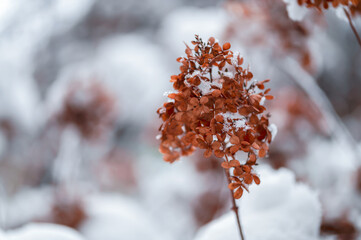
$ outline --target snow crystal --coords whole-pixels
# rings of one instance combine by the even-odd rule
[[[196,87],[201,91],[202,95],[204,95],[208,94],[212,92],[211,87],[212,87],[212,83],[210,82],[201,80],[201,83]]]
[[[212,82],[208,81],[205,81],[200,78],[200,84],[194,88],[201,90],[200,91],[203,96],[204,95],[210,94],[213,90],[215,88],[211,88],[213,87],[222,88],[222,84],[220,76],[217,71],[218,70],[214,70],[212,74],[213,81]],[[204,73],[198,70],[196,70],[191,74],[189,74],[185,76],[186,81],[184,81],[185,85],[188,87],[190,87],[191,86],[189,82],[187,80],[194,77],[198,76],[202,76]],[[226,74],[230,77],[234,77],[232,73],[228,73]]]
[[[233,65],[238,65],[238,56],[241,57],[239,52],[237,51],[236,50],[233,54],[233,57],[231,59]]]
[[[250,194],[245,194],[238,203],[241,207],[241,220],[246,240],[286,240],[290,239],[297,240],[309,240],[318,239],[321,220],[321,207],[316,193],[303,184],[296,183],[294,174],[290,171],[285,169],[273,170],[268,167],[263,167],[259,169],[262,183],[258,186],[250,186]],[[194,240],[221,240],[225,239],[234,240],[239,240],[239,235],[233,211],[229,213],[203,227],[198,233]]]
[[[197,70],[193,70],[195,71],[190,75],[189,74],[189,78],[194,77],[198,75],[201,75],[202,74],[201,71]]]
[[[234,78],[234,73],[232,72],[224,72],[223,75],[230,78]]]
[[[249,129],[249,128],[247,125],[247,121],[244,116],[241,116],[241,115],[237,113],[232,113],[228,112],[219,114],[223,116],[225,120],[224,129],[225,131],[229,131],[232,127],[234,127],[238,129],[240,128]],[[226,120],[231,120],[231,122],[230,122]]]
[[[177,91],[167,91],[163,93],[163,96],[168,97],[169,94],[173,93],[177,93]]]

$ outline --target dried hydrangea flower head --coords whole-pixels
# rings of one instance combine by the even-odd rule
[[[89,81],[88,83],[76,82],[70,86],[64,100],[61,112],[57,116],[58,122],[62,125],[74,125],[85,139],[98,139],[102,134],[108,130],[110,126],[114,123],[116,110],[115,106],[116,102],[115,99],[109,91],[98,81]]]
[[[301,6],[305,6],[309,8],[315,8],[319,10],[320,11],[322,11],[322,9],[326,9],[326,10],[332,7],[334,8],[343,7],[348,9],[352,16],[361,15],[361,0],[297,0],[298,4]]]
[[[294,21],[288,17],[286,6],[282,0],[260,0],[258,1],[248,0],[242,1],[227,1],[225,5],[228,12],[233,16],[225,32],[227,39],[239,39],[242,44],[251,48],[256,46],[257,48],[261,47],[271,49],[272,54],[272,58],[283,58],[286,56],[293,56],[302,66],[306,70],[311,72],[315,70],[315,64],[313,54],[309,45],[309,37],[313,34],[312,27],[321,20],[318,15],[312,15],[308,18],[301,21]]]
[[[361,2],[360,0],[297,0],[298,4],[300,5],[304,5],[309,8],[313,8],[312,7],[319,9],[317,10],[322,10],[322,8],[327,9],[331,6],[335,8],[336,8],[339,6],[350,7],[348,8],[354,7],[360,4]]]
[[[361,48],[361,38],[358,33],[352,21],[351,16],[361,15],[361,0],[297,0],[297,3],[301,6],[305,6],[309,8],[315,8],[321,11],[324,9],[329,9],[330,6],[334,8],[343,9],[344,12],[346,16],[350,26]]]
[[[271,89],[265,89],[264,84],[270,80],[259,82],[253,80],[253,74],[247,69],[242,67],[243,58],[229,50],[232,46],[228,43],[221,45],[212,37],[205,43],[197,35],[192,43],[195,48],[190,48],[187,44],[185,52],[187,56],[176,59],[181,65],[179,74],[170,77],[175,91],[168,95],[169,100],[157,111],[163,122],[160,127],[161,134],[160,152],[164,154],[164,161],[173,162],[183,156],[191,154],[196,148],[205,149],[204,156],[209,158],[212,154],[225,160],[222,164],[223,168],[232,170],[232,175],[228,175],[230,184],[229,188],[234,191],[234,198],[241,198],[244,189],[253,182],[259,184],[260,180],[253,170],[258,158],[267,155],[269,144],[273,138],[269,126],[269,116],[264,113],[266,109],[263,105],[265,99],[269,100],[274,97],[268,94]],[[244,159],[236,159],[239,152],[246,153]]]

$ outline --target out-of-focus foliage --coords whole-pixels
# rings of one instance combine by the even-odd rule
[[[278,134],[270,146],[269,155],[258,165],[270,165],[277,169],[283,167],[289,168],[276,171],[265,166],[265,176],[251,194],[244,193],[242,207],[245,234],[258,234],[244,218],[258,215],[249,222],[263,224],[264,233],[268,233],[278,227],[271,220],[276,213],[280,222],[296,214],[304,232],[299,232],[298,236],[319,237],[318,230],[325,236],[335,234],[351,239],[358,235],[361,217],[360,186],[361,94],[361,52],[343,11],[333,8],[319,10],[299,5],[296,0],[247,0],[241,1],[177,0],[173,1],[159,0],[53,0],[1,0],[0,6],[0,226],[2,230],[12,230],[0,234],[5,239],[25,239],[36,232],[47,239],[55,235],[71,240],[84,238],[90,240],[117,239],[192,239],[197,235],[199,239],[216,229],[223,229],[230,232],[227,213],[230,208],[230,197],[218,158],[205,159],[200,151],[172,165],[163,162],[158,149],[157,130],[161,122],[155,111],[167,98],[165,92],[172,89],[169,79],[179,68],[176,58],[184,55],[185,42],[190,42],[196,33],[205,40],[212,36],[221,42],[230,42],[233,50],[246,60],[242,65],[249,66],[255,80],[271,79],[269,84],[276,99],[265,105],[271,114],[270,121],[278,126]],[[353,14],[353,21],[359,33],[361,24],[359,14]],[[33,222],[48,222],[66,225],[77,230],[41,223]],[[204,230],[197,234],[198,229],[209,222],[209,233]],[[308,218],[299,209],[316,214]],[[350,6],[351,13],[356,13],[355,6]],[[213,220],[222,216],[218,223]],[[305,231],[312,235],[302,235]]]

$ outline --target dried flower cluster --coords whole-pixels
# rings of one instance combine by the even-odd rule
[[[273,50],[271,54],[275,57],[294,56],[306,70],[310,71],[314,70],[314,65],[312,53],[309,46],[309,38],[312,33],[312,26],[314,22],[320,20],[317,15],[313,15],[308,19],[301,21],[294,21],[288,17],[286,6],[282,0],[261,0],[257,1],[250,0],[246,1],[229,1],[226,5],[227,11],[231,13],[234,17],[228,26],[225,32],[227,40],[232,37],[240,40],[242,44],[252,47],[256,45],[265,47]]]
[[[205,149],[204,156],[209,158],[212,154],[225,160],[222,164],[223,168],[233,170],[230,179],[229,189],[234,190],[234,198],[241,198],[244,189],[253,182],[259,184],[261,179],[252,171],[258,157],[263,157],[267,154],[269,144],[273,138],[269,128],[269,116],[263,114],[266,109],[262,104],[265,99],[273,99],[272,95],[267,95],[271,89],[265,89],[264,83],[270,80],[259,82],[253,80],[253,75],[249,70],[242,67],[243,58],[229,50],[232,45],[225,43],[222,47],[212,36],[206,44],[196,35],[193,49],[186,45],[186,57],[181,57],[176,60],[181,63],[180,74],[171,76],[175,92],[168,94],[169,101],[157,111],[163,122],[160,127],[161,135],[160,152],[164,154],[164,161],[173,162],[182,156],[191,154],[196,148]],[[241,162],[235,155],[240,152],[245,152],[245,161]]]
[[[95,81],[85,85],[78,82],[71,86],[65,98],[62,111],[58,114],[57,119],[62,125],[74,125],[79,131],[84,138],[91,139],[97,138],[113,123],[115,115],[115,98],[99,83]]]
[[[304,5],[309,8],[316,8],[321,11],[323,9],[327,9],[331,6],[335,8],[341,6],[349,8],[352,14],[354,15],[357,13],[361,13],[361,1],[359,0],[297,0],[299,5]]]

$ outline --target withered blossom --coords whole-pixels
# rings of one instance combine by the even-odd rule
[[[296,60],[300,63],[302,67],[308,71],[313,71],[315,67],[314,58],[309,45],[309,38],[313,33],[312,29],[313,23],[321,21],[317,15],[313,15],[302,21],[294,21],[290,19],[287,12],[286,5],[282,0],[260,0],[256,1],[250,0],[245,1],[228,1],[225,6],[228,12],[233,15],[233,20],[228,24],[225,34],[227,39],[232,38],[240,39],[243,45],[250,46],[264,46],[273,50],[272,55],[278,58],[282,58],[286,56],[294,56]]]
[[[204,149],[204,156],[208,158],[213,154],[219,158],[224,158],[223,168],[233,170],[229,178],[229,188],[234,191],[234,197],[239,198],[252,182],[259,184],[260,180],[253,170],[258,158],[266,156],[272,136],[269,126],[269,115],[264,114],[266,108],[262,104],[265,99],[269,100],[274,98],[268,94],[271,89],[265,89],[264,84],[270,80],[258,82],[253,80],[253,74],[247,69],[242,67],[244,59],[230,51],[231,43],[220,44],[212,37],[205,43],[196,34],[192,49],[186,44],[186,57],[181,57],[176,60],[181,63],[179,75],[170,76],[175,92],[168,95],[169,100],[157,112],[163,122],[160,127],[161,135],[160,151],[164,156],[164,160],[168,162],[174,162],[182,156],[190,155],[197,148]],[[246,159],[236,159],[237,152],[246,152]]]
[[[115,120],[115,99],[98,81],[93,81],[89,84],[82,84],[78,81],[70,87],[64,100],[62,111],[57,116],[58,122],[63,125],[74,125],[85,139],[95,139],[100,137],[103,133]]]
[[[361,1],[359,0],[297,0],[297,1],[299,5],[303,5],[309,8],[315,8],[321,11],[323,10],[321,9],[328,9],[331,7],[336,8],[340,6],[348,8],[351,10],[352,14],[360,13]]]
[[[309,8],[315,8],[319,10],[320,12],[325,9],[327,10],[331,7],[336,8],[343,9],[344,13],[355,36],[357,41],[361,48],[361,38],[358,33],[353,23],[351,16],[361,15],[361,0],[297,0],[299,5],[308,7]]]

